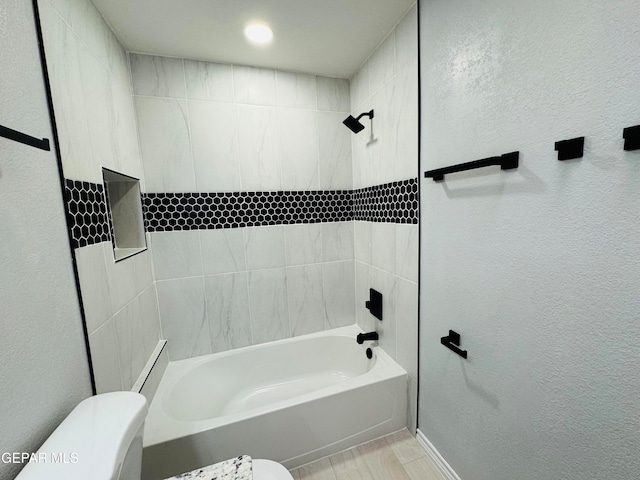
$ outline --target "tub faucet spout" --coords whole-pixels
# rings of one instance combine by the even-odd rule
[[[357,335],[357,343],[362,345],[364,341],[375,341],[379,340],[379,335],[378,333],[374,331],[374,332],[365,333],[361,333]]]

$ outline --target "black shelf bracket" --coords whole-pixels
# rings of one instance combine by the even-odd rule
[[[640,125],[629,127],[623,129],[624,147],[624,151],[631,151],[640,149]]]
[[[561,161],[573,159],[582,158],[584,151],[584,143],[585,137],[578,137],[576,138],[567,140],[559,141],[555,143],[555,149],[558,153],[558,160]]]
[[[449,330],[449,335],[441,338],[441,344],[445,346],[454,352],[462,357],[462,358],[467,359],[467,351],[459,349],[460,341],[460,335],[456,332],[452,330]]]
[[[369,309],[370,313],[381,321],[382,321],[383,317],[383,297],[381,293],[371,288],[370,289],[370,299],[365,302],[365,308]]]
[[[516,151],[497,156],[451,166],[428,171],[424,173],[425,178],[432,178],[434,182],[438,182],[444,180],[444,175],[473,169],[481,168],[489,166],[498,165],[504,170],[516,169],[519,165],[519,151]]]
[[[50,144],[48,139],[39,139],[20,132],[0,125],[0,136],[21,143],[37,148],[48,151],[50,151]]]

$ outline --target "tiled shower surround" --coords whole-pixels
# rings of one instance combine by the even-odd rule
[[[168,339],[167,350],[172,360],[249,345],[358,322],[368,328],[363,287],[379,288],[385,296],[385,322],[374,327],[384,333],[380,344],[412,373],[412,355],[400,347],[418,318],[407,318],[418,305],[412,289],[417,286],[417,119],[412,116],[413,89],[417,87],[417,72],[409,59],[416,29],[411,11],[384,44],[384,55],[374,54],[351,81],[277,70],[126,53],[89,0],[39,0],[68,194],[77,263],[98,392],[131,388],[160,338]],[[115,264],[104,220],[97,197],[103,187],[100,166],[140,179],[149,250]],[[375,107],[376,119],[356,136],[342,125],[343,118]]]

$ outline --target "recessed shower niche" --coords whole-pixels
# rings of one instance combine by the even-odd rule
[[[143,219],[139,179],[132,177],[104,168],[102,170],[108,209],[113,231],[112,242],[115,262],[120,261],[147,249]]]

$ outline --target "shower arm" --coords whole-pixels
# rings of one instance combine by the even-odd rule
[[[374,111],[373,109],[368,112],[365,112],[359,115],[356,119],[356,121],[360,120],[363,116],[367,116],[368,118],[373,119],[374,117]]]

